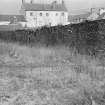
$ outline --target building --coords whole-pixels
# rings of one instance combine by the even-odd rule
[[[87,19],[88,20],[92,21],[97,19],[98,18],[100,13],[99,14],[100,10],[99,12],[100,9],[96,8],[91,8],[90,13],[90,14]]]
[[[91,21],[98,20],[105,19],[105,8],[92,8],[89,10],[91,11],[83,14],[71,16],[69,16],[69,19],[70,23],[74,23],[73,24],[82,22],[87,20]]]
[[[22,15],[0,15],[0,30],[11,30],[20,29],[24,27],[25,27],[26,22],[24,16]]]
[[[101,14],[105,13],[105,8],[100,8],[99,11],[99,15],[103,15]]]
[[[86,21],[88,16],[90,15],[90,12],[88,12],[86,13],[77,15],[71,16],[69,16],[69,22],[73,24],[82,22]]]
[[[98,20],[105,19],[105,12],[101,14],[97,19]]]
[[[26,26],[31,28],[34,27],[49,26],[64,25],[68,24],[68,12],[65,5],[64,1],[61,2],[63,3],[57,3],[57,1],[55,1],[50,4],[37,4],[33,2],[35,1],[31,0],[30,3],[28,3],[24,0],[22,0],[22,4],[21,11],[20,11],[22,15],[24,15],[26,19],[27,23],[26,21]]]
[[[95,20],[103,19],[104,14],[105,12],[105,8],[91,8],[91,13],[89,17],[87,19],[92,21]]]
[[[23,15],[0,15],[0,25],[4,25],[15,24],[21,24],[24,28],[25,23],[26,23],[25,19]]]

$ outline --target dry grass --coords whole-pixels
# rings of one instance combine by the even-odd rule
[[[25,46],[21,46],[17,44],[8,43],[8,44],[2,42],[1,44],[0,42],[0,62],[1,66],[4,63],[9,65],[10,64],[16,65],[21,64],[28,65],[29,64],[40,66],[36,68],[28,67],[30,68],[14,67],[8,67],[2,66],[0,69],[0,105],[49,105],[47,104],[54,105],[91,105],[91,102],[100,105],[104,105],[105,81],[105,72],[104,68],[100,67],[99,66],[100,62],[97,58],[93,58],[89,56],[77,54],[74,54],[74,51],[71,51],[70,49],[63,46],[49,47],[36,46],[32,48],[27,47]]]

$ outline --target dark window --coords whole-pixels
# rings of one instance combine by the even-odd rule
[[[46,13],[46,16],[49,16],[49,13]]]
[[[50,21],[49,26],[51,26],[51,22]]]
[[[33,14],[34,13],[30,12],[30,16],[33,16]]]
[[[64,12],[60,15],[64,16],[65,15]]]
[[[37,18],[34,18],[35,21]]]
[[[56,13],[56,16],[58,16],[58,13]]]
[[[42,16],[42,13],[40,13],[40,16]]]

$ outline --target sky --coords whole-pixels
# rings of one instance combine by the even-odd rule
[[[91,9],[89,8],[97,7],[95,8],[100,7],[105,7],[105,0],[64,0],[67,8],[69,12],[70,15],[82,14],[82,13],[87,12]],[[0,0],[0,14],[19,14],[19,11],[21,7],[21,4],[22,0]],[[39,3],[48,3],[54,0],[34,0],[34,2]],[[30,0],[26,0],[27,2]],[[61,1],[59,0],[58,0],[56,1]]]

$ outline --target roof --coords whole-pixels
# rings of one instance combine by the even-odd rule
[[[23,3],[23,5],[22,6],[25,11],[67,11],[67,9],[64,4],[55,4],[53,7],[53,4],[37,4],[27,3]]]
[[[100,20],[104,18],[105,14],[105,11],[104,13],[100,15],[97,19],[98,20]]]
[[[24,22],[25,21],[25,17],[22,15],[0,15],[0,21],[9,21],[15,17],[19,23],[19,21],[22,21]]]

